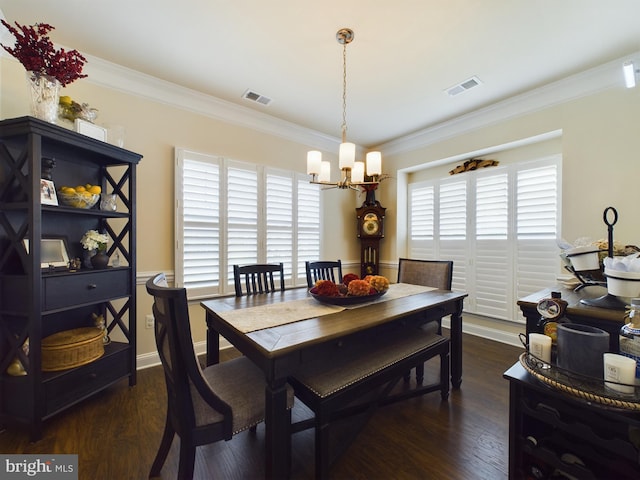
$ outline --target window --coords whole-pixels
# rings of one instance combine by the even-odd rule
[[[175,186],[176,208],[176,262],[175,272],[176,284],[187,288],[190,298],[200,297],[233,292],[233,265],[252,263],[284,263],[285,281],[288,286],[306,285],[304,261],[320,258],[320,195],[318,186],[309,183],[305,175],[188,151],[176,148],[176,182]]]
[[[560,221],[559,188],[560,156],[554,156],[537,161],[473,171],[447,178],[409,185],[409,255],[414,258],[454,260],[453,289],[467,291],[469,296],[465,303],[465,311],[507,320],[521,318],[516,303],[517,299],[546,287],[554,282],[558,272],[558,249],[556,243]]]

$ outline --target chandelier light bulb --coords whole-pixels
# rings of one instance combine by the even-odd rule
[[[631,88],[635,87],[636,83],[636,77],[635,79],[636,74],[634,64],[632,61],[626,61],[623,65],[623,71],[625,80],[625,84],[627,88]]]
[[[355,143],[345,142],[340,144],[339,153],[339,166],[340,170],[347,168],[352,170],[355,160]]]
[[[323,182],[327,183],[330,182],[330,162],[328,161],[322,161],[320,167],[320,171],[319,176],[318,178],[319,182]]]
[[[377,176],[381,175],[381,152],[374,151],[367,153],[366,158],[366,168],[368,176]]]
[[[312,150],[307,153],[307,174],[312,175],[318,175],[320,172],[322,157],[321,151]]]
[[[364,182],[365,165],[364,162],[355,162],[351,173],[351,182],[354,183],[360,183]]]

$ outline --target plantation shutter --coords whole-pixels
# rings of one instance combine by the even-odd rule
[[[414,184],[409,186],[409,192],[408,196],[409,206],[409,258],[427,259],[435,258],[434,228],[435,202],[435,187],[432,185],[416,185]]]
[[[293,262],[292,258],[294,233],[293,229],[294,225],[293,211],[294,199],[294,190],[293,175],[268,169],[266,177],[266,263],[284,263],[285,278],[291,278]]]
[[[210,295],[219,292],[220,236],[220,160],[214,157],[198,155],[192,152],[187,153],[189,158],[185,158],[185,152],[181,151],[177,156],[176,183],[176,202],[181,215],[176,216],[175,239],[183,254],[175,256],[177,267],[175,273],[176,285],[187,288],[195,295]]]
[[[439,231],[439,256],[443,259],[454,261],[454,271],[452,288],[459,290],[466,290],[467,280],[467,252],[468,248],[467,235],[467,181],[460,181],[441,182],[439,194],[439,213],[438,217]]]
[[[529,168],[518,171],[517,176],[517,224],[516,228],[517,240],[517,296],[520,298],[547,287],[555,283],[557,274],[559,253],[556,241],[559,229],[559,164],[550,159],[538,163],[535,168]]]
[[[511,321],[522,321],[522,316],[517,306],[516,300],[554,284],[558,271],[558,249],[556,243],[559,227],[560,194],[559,190],[561,157],[557,155],[525,163],[469,172],[460,175],[461,179],[449,178],[409,185],[409,251],[413,258],[454,260],[453,289],[467,291],[469,295],[465,302],[465,311]],[[431,231],[433,232],[433,249],[424,247]],[[434,192],[435,204],[431,208],[428,198]],[[433,228],[429,225],[433,211]]]
[[[510,312],[512,294],[513,276],[510,266],[512,255],[510,251],[509,232],[509,180],[507,172],[502,169],[502,173],[493,173],[494,170],[479,172],[476,184],[475,197],[476,208],[475,213],[475,283],[475,313],[497,318],[507,318]]]
[[[176,204],[175,227],[176,248],[175,253],[175,285],[187,287],[189,298],[201,298],[220,294],[233,293],[233,265],[252,263],[284,263],[285,283],[289,286],[306,285],[304,261],[318,259],[320,255],[320,190],[318,185],[310,184],[307,175],[220,158],[176,148],[175,192]]]
[[[233,265],[238,265],[258,263],[258,175],[256,166],[229,161],[227,171],[227,223],[226,227],[227,235],[227,271],[228,285],[233,285]]]
[[[300,284],[306,284],[306,280],[305,261],[314,261],[320,259],[320,221],[321,215],[319,210],[320,202],[320,190],[319,185],[309,183],[308,178],[304,176],[300,175],[297,181],[297,224],[298,228],[297,235],[297,263],[295,271],[296,281]]]

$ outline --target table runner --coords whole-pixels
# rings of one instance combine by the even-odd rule
[[[217,315],[241,332],[246,333],[287,324],[331,314],[342,311],[348,308],[355,308],[391,300],[434,290],[436,288],[407,284],[392,284],[386,294],[374,300],[362,304],[343,306],[329,305],[321,303],[311,297],[305,299],[281,302],[259,306],[221,312],[216,312]]]

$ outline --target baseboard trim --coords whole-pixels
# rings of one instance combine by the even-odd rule
[[[152,367],[162,365],[158,354],[156,350],[156,352],[152,352],[138,355],[136,358],[136,366],[137,370],[140,370]],[[194,343],[194,349],[197,356],[202,355],[206,353],[206,341]],[[226,346],[221,349],[230,348],[230,346]]]
[[[476,324],[469,322],[465,324],[463,319],[463,333],[472,335],[517,347],[522,347],[522,343],[520,341],[517,333],[504,331]],[[444,318],[442,325],[446,328],[450,328],[450,318]]]

